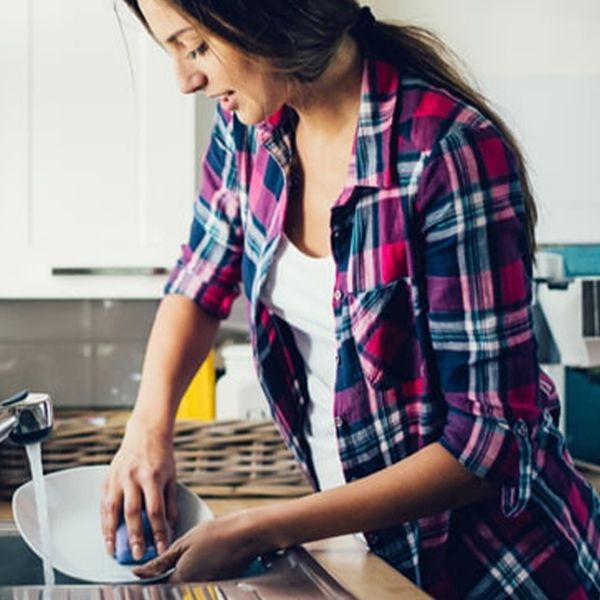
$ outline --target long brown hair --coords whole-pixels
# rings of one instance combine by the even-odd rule
[[[532,259],[535,248],[534,230],[537,219],[537,211],[522,152],[512,133],[484,96],[468,79],[457,57],[437,36],[427,29],[405,24],[376,21],[368,9],[362,9],[356,0],[165,0],[175,9],[197,21],[208,29],[250,55],[267,59],[274,68],[300,81],[314,81],[327,69],[346,33],[353,35],[372,57],[383,59],[401,69],[403,73],[423,78],[435,85],[445,89],[476,109],[494,124],[514,153],[518,168],[524,200],[525,218],[530,258]],[[136,0],[123,0],[144,24],[144,19]]]

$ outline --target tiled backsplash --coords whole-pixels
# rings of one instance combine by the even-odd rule
[[[19,389],[50,392],[56,406],[73,407],[130,407],[135,402],[147,340],[159,300],[0,300],[0,398],[7,397]],[[224,338],[234,341],[246,341],[246,329],[242,304],[239,300],[234,305],[232,316],[222,329],[217,340],[218,345]]]
[[[139,381],[144,350],[157,305],[157,300],[136,300],[104,301],[100,300],[64,301],[0,301],[0,397],[5,397],[19,389],[49,392],[57,406],[82,407],[129,406],[133,404]]]

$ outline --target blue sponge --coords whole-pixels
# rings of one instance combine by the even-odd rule
[[[143,529],[145,550],[143,556],[138,560],[134,559],[132,553],[125,523],[123,519],[116,532],[115,555],[116,560],[121,564],[128,565],[142,564],[158,556],[158,554],[153,537],[151,525],[145,510],[142,510],[141,514]]]

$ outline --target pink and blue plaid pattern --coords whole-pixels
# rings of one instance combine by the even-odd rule
[[[389,466],[429,444],[439,442],[473,473],[499,483],[501,498],[366,534],[371,549],[437,598],[583,598],[600,596],[600,499],[576,472],[556,426],[559,407],[552,382],[538,367],[531,317],[531,265],[528,259],[520,181],[513,154],[489,120],[447,92],[419,79],[403,76],[384,62],[365,60],[359,123],[346,188],[331,210],[331,249],[338,268],[331,306],[336,318],[337,374],[334,406],[340,454],[347,482]],[[189,240],[165,290],[189,296],[211,314],[225,319],[237,294],[244,292],[258,373],[284,439],[314,482],[310,453],[302,434],[307,397],[304,367],[288,326],[269,311],[259,298],[284,225],[295,114],[285,107],[260,126],[246,128],[232,115],[219,110],[204,163],[202,183]]]

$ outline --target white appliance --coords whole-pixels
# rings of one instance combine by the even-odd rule
[[[251,344],[234,344],[221,348],[221,354],[224,362],[225,374],[217,380],[216,391],[216,419],[244,419],[259,420],[271,418],[271,412],[264,394],[260,386],[253,363]]]

